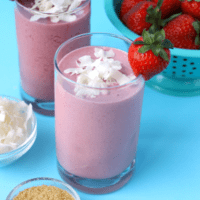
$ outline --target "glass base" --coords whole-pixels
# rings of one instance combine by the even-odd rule
[[[157,75],[148,81],[147,80],[146,85],[162,93],[174,96],[196,96],[200,95],[200,79],[191,79],[183,78],[185,79],[179,78],[181,79],[166,76],[161,73],[162,74]]]
[[[23,87],[20,87],[20,91],[22,99],[28,104],[31,103],[33,107],[33,110],[38,113],[43,115],[50,116],[54,116],[54,101],[46,101],[38,99],[36,99],[33,97],[27,94],[22,88]]]
[[[62,179],[73,187],[84,192],[92,194],[103,194],[112,192],[119,189],[127,183],[132,176],[134,172],[135,164],[135,159],[129,166],[129,167],[120,174],[116,176],[110,178],[104,179],[89,179],[77,176],[74,175],[68,172],[57,162],[57,165],[58,171]]]

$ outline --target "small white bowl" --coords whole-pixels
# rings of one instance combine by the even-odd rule
[[[34,143],[36,139],[37,133],[37,120],[35,115],[33,112],[32,121],[32,129],[30,134],[28,138],[19,146],[15,149],[11,151],[1,154],[0,155],[0,167],[2,167],[8,165],[12,163],[18,159],[23,155],[31,148]],[[16,98],[2,95],[0,97],[3,97],[8,99],[11,100],[18,102],[23,101]]]
[[[45,185],[50,186],[54,186],[66,191],[70,194],[71,194],[74,199],[75,200],[80,200],[80,198],[79,196],[73,188],[69,185],[59,180],[51,178],[42,177],[40,178],[36,178],[25,181],[15,187],[10,193],[7,197],[6,200],[13,200],[13,198],[17,196],[19,193],[20,192],[28,188],[32,187]]]

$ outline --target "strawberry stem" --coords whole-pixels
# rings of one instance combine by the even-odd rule
[[[146,22],[148,22],[152,24],[150,28],[149,29],[150,33],[154,33],[164,27],[168,22],[182,14],[182,13],[175,14],[166,19],[161,19],[162,13],[160,8],[161,8],[163,1],[164,0],[158,0],[157,6],[154,9],[152,5],[147,9],[147,13],[148,13],[146,17]]]
[[[156,8],[157,7],[160,11],[161,5],[162,7],[163,0],[158,0]]]
[[[164,27],[168,22],[182,14],[183,13],[178,13],[173,15],[172,15],[168,18],[162,21],[162,27]]]
[[[195,0],[193,1],[200,2],[200,0]],[[188,0],[186,1],[191,2],[193,0]]]
[[[160,30],[161,24],[162,24],[161,15],[161,11],[160,9],[162,5],[163,1],[164,0],[158,0],[158,2],[155,8],[154,9],[152,5],[150,6],[149,7],[147,10],[146,22],[148,22],[152,24],[152,26],[150,28],[150,32],[153,33],[159,30]]]
[[[198,21],[193,22],[192,24],[197,34],[197,36],[195,38],[195,43],[196,45],[200,45],[200,21],[196,20]],[[199,48],[200,50],[200,47]]]

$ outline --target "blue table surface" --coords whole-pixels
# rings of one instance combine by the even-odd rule
[[[162,94],[146,87],[144,97],[140,132],[137,155],[136,168],[135,175],[124,187],[117,191],[109,194],[99,195],[93,195],[84,193],[77,190],[82,200],[147,200],[200,200],[200,97],[175,97]],[[20,159],[14,163],[6,167],[0,168],[0,200],[5,200],[10,191],[17,185],[25,180],[37,177],[51,177],[61,180],[56,167],[55,136],[55,127],[54,122],[55,118],[42,116],[43,115],[36,114],[38,122],[38,135],[35,143],[31,149]],[[7,0],[0,0],[0,94],[8,95],[20,98],[19,85],[18,53],[16,39],[14,15],[14,3]],[[117,34],[121,34],[110,22],[105,13],[103,0],[92,0],[91,32],[111,32]]]

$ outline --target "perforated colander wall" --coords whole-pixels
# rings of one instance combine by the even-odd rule
[[[194,58],[178,56],[173,56],[172,55],[171,60],[167,68],[163,72],[162,71],[163,75],[168,76],[175,78],[188,79],[188,78],[193,79],[200,78],[200,58]]]

